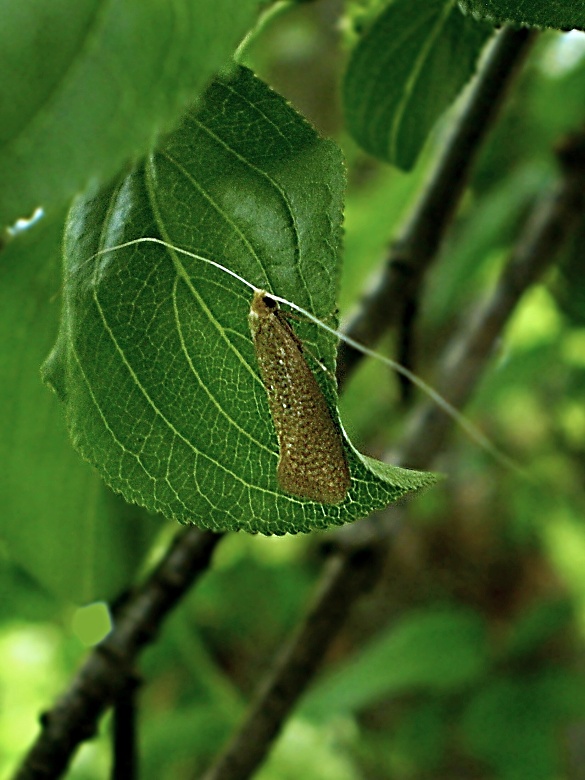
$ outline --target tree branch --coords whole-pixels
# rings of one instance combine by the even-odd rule
[[[492,295],[479,310],[471,323],[464,327],[446,351],[437,390],[450,403],[459,409],[466,404],[478,384],[494,350],[498,347],[503,332],[521,297],[530,286],[535,283],[552,263],[568,237],[581,219],[585,205],[585,135],[575,135],[566,140],[558,155],[564,171],[564,177],[553,190],[544,194],[533,210]],[[445,439],[452,428],[452,420],[433,403],[428,401],[422,405],[408,429],[398,460],[403,465],[413,468],[425,468],[442,447]]]
[[[261,685],[246,719],[214,766],[209,771],[203,780],[247,780],[263,761],[287,717],[311,681],[326,651],[356,600],[377,581],[383,560],[389,550],[396,512],[392,507],[384,513],[343,529],[338,534],[339,543],[333,561],[323,576],[312,605],[300,627],[285,646],[278,662]],[[457,373],[446,374],[458,380],[448,385],[447,400],[460,407],[469,396],[487,365],[508,320],[523,293],[537,280],[570,233],[585,205],[585,134],[572,140],[563,154],[565,177],[556,190],[539,204],[527,224],[523,237],[503,273],[494,293],[469,335],[464,327],[459,343],[457,360],[446,365],[446,372],[465,370],[464,378]],[[437,432],[428,433],[423,423],[415,428],[399,453],[398,460],[426,467],[436,455],[442,439],[453,425],[451,418],[439,412],[434,422]],[[465,387],[461,393],[456,388],[460,379]]]
[[[273,673],[261,687],[242,726],[214,767],[204,776],[204,780],[224,780],[249,776],[265,757],[268,747],[277,735],[293,704],[315,674],[332,637],[336,635],[348,614],[354,601],[377,581],[377,572],[382,560],[375,546],[355,548],[347,555],[335,553],[328,560],[313,602],[298,629],[277,660]]]
[[[53,708],[41,717],[42,730],[14,776],[14,780],[47,780],[61,776],[79,744],[94,736],[100,716],[128,686],[134,678],[134,663],[139,653],[156,638],[162,622],[202,573],[206,571],[213,551],[221,536],[192,527],[179,532],[161,563],[142,586],[130,594],[114,615],[114,626],[111,632],[91,653],[75,677],[70,687]]]
[[[111,780],[135,780],[139,777],[138,768],[138,740],[137,735],[138,685],[140,681],[136,679],[131,679],[124,689],[117,695],[113,705],[112,732],[113,758],[111,776]]]
[[[424,188],[419,202],[399,238],[392,244],[383,270],[373,290],[363,299],[359,311],[346,328],[347,336],[366,346],[371,346],[400,318],[400,308],[396,302],[415,300],[424,275],[437,252],[463,193],[471,170],[481,146],[496,118],[511,82],[535,38],[534,31],[506,26],[497,36],[473,87],[465,106],[428,183]],[[340,387],[364,355],[345,343],[341,343],[338,351],[337,374]]]

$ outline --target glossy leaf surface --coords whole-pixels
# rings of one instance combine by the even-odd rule
[[[236,529],[274,533],[306,531],[354,520],[434,480],[434,476],[400,469],[362,457],[346,440],[344,445],[353,484],[347,497],[340,505],[327,505],[284,494],[277,482],[278,445],[247,322],[253,292],[242,282],[205,262],[205,258],[229,267],[253,285],[293,300],[332,325],[335,319],[344,179],[340,152],[334,144],[323,140],[286,102],[244,68],[236,73],[211,85],[202,103],[160,149],[116,186],[79,202],[71,213],[66,238],[66,310],[60,339],[46,366],[46,376],[66,402],[71,434],[76,447],[126,499],[180,520],[219,530]],[[312,323],[292,322],[335,420],[337,414],[334,379],[335,339]],[[92,257],[96,252],[139,236],[158,236],[201,257],[197,260],[151,244],[142,244]]]

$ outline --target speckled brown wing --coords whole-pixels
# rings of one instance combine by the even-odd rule
[[[338,504],[344,500],[350,488],[350,477],[340,432],[333,420],[322,392],[304,357],[302,344],[280,310],[277,303],[264,291],[257,290],[254,294],[249,319],[257,357],[279,443],[280,454],[277,475],[279,483],[283,490],[293,495],[323,503]]]

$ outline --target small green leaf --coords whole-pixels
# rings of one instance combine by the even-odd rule
[[[504,649],[504,655],[508,661],[540,651],[546,642],[559,637],[562,632],[568,632],[570,628],[574,627],[575,617],[574,605],[567,599],[557,599],[549,601],[544,601],[533,606],[520,615],[513,626]]]
[[[478,18],[499,24],[506,22],[512,22],[530,26],[555,28],[563,30],[578,29],[585,29],[585,0],[520,0],[460,0],[461,7]]]
[[[92,181],[108,181],[128,158],[142,156],[159,133],[170,129],[219,68],[223,67],[253,22],[258,0],[166,0],[162,2],[136,2],[132,0],[49,0],[0,0],[0,104],[3,110],[0,131],[0,225],[6,225],[42,206],[47,212],[63,204]]]
[[[278,445],[265,391],[259,373],[248,321],[252,291],[240,281],[211,265],[153,244],[136,245],[92,258],[96,251],[142,236],[155,236],[228,267],[254,285],[294,301],[330,324],[335,322],[344,175],[339,148],[323,139],[281,98],[244,68],[229,76],[213,83],[199,106],[164,145],[116,186],[79,202],[71,213],[66,236],[66,303],[60,339],[47,365],[47,377],[65,401],[72,439],[77,448],[126,499],[183,521],[219,530],[236,529],[267,533],[307,531],[353,520],[435,480],[435,476],[375,463],[357,453],[345,439],[344,447],[351,474],[351,489],[345,501],[334,506],[285,495],[277,483]],[[336,414],[335,338],[310,322],[292,322],[334,418]]]
[[[161,518],[148,518],[134,507],[130,507],[106,488],[96,472],[80,460],[69,442],[62,408],[41,382],[40,366],[57,333],[60,307],[60,256],[64,219],[64,213],[61,218],[45,219],[15,238],[2,252],[0,266],[0,360],[3,380],[0,384],[0,407],[2,411],[0,437],[0,503],[1,507],[0,539],[10,557],[48,591],[66,601],[80,603],[113,597],[128,586],[161,524]]]
[[[487,639],[483,621],[478,615],[469,611],[442,608],[409,614],[400,622],[376,638],[355,657],[330,674],[309,695],[303,709],[314,718],[328,713],[360,709],[393,695],[414,690],[423,690],[441,692],[457,690],[477,679],[487,667]]]
[[[357,142],[369,153],[404,170],[412,168],[435,122],[451,103],[474,72],[479,54],[492,29],[462,15],[455,0],[394,0],[371,24],[352,52],[343,86],[344,111],[348,128]]]
[[[489,764],[503,780],[548,780],[559,775],[560,749],[558,735],[568,722],[582,718],[584,687],[582,675],[559,668],[550,668],[519,678],[507,678],[491,679],[471,702],[463,717],[462,732],[471,753]]]

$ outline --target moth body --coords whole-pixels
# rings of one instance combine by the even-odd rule
[[[249,317],[256,354],[279,444],[278,482],[284,491],[299,497],[328,504],[339,504],[346,498],[350,485],[350,475],[344,450],[341,432],[334,421],[324,396],[304,356],[302,343],[296,335],[276,302],[264,290],[255,290]]]

